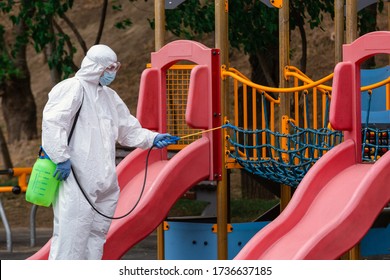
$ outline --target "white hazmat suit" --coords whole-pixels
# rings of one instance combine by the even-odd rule
[[[82,187],[98,210],[108,216],[114,215],[119,193],[115,162],[115,146],[117,142],[122,145],[146,149],[152,147],[154,139],[159,134],[142,128],[137,119],[129,113],[128,108],[115,91],[108,87],[99,85],[99,80],[106,68],[117,62],[117,57],[112,49],[104,45],[95,45],[88,51],[86,56],[83,60],[80,69],[73,78],[66,79],[55,86],[49,94],[49,98],[43,112],[42,131],[42,145],[47,154],[54,163],[60,163],[70,159],[73,168]],[[74,178],[72,172],[67,179],[61,182],[57,199],[53,202],[54,216],[53,235],[49,259],[101,259],[103,252],[103,247],[111,220],[103,217],[94,211],[82,194]],[[81,109],[69,146],[68,138],[76,113],[81,105]]]

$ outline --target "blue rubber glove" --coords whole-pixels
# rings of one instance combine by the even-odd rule
[[[153,144],[155,146],[160,149],[165,147],[171,144],[176,144],[179,139],[179,137],[173,136],[167,133],[163,134],[158,134],[155,138]]]
[[[67,160],[63,162],[59,163],[58,163],[55,171],[53,175],[57,180],[62,181],[67,179],[70,174],[71,170],[71,164],[70,159]]]

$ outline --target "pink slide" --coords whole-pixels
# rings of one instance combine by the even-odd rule
[[[377,216],[390,199],[390,189],[387,184],[390,180],[390,152],[386,154],[374,164],[356,164],[354,143],[350,140],[335,147],[311,168],[300,184],[292,199],[286,208],[277,218],[251,239],[234,259],[336,259],[355,245],[366,234]]]
[[[189,144],[169,160],[167,158],[167,150],[154,149],[150,154],[147,170],[147,178],[141,200],[131,214],[122,219],[113,220],[107,236],[102,259],[120,259],[130,248],[150,234],[166,217],[170,209],[179,198],[189,189],[197,183],[203,180],[216,180],[221,172],[220,153],[221,131],[204,132],[201,138]],[[165,133],[167,124],[166,115],[167,108],[166,91],[166,71],[171,65],[180,60],[191,61],[197,64],[191,71],[185,118],[186,123],[193,129],[210,129],[221,125],[220,102],[220,70],[219,53],[216,49],[211,49],[197,42],[184,40],[179,40],[170,43],[151,55],[151,68],[145,69],[141,77],[139,98],[137,108],[137,116],[143,127]],[[141,193],[144,182],[147,151],[138,149],[129,154],[117,167],[118,180],[121,191],[115,215],[117,217],[126,214],[136,203]],[[44,247],[28,259],[48,259],[50,247],[50,240]]]
[[[190,145],[177,154],[170,160],[161,160],[161,150],[153,150],[150,155],[147,173],[147,178],[143,194],[139,203],[132,213],[124,218],[113,221],[109,230],[106,243],[104,248],[103,259],[119,259],[133,246],[146,237],[164,220],[173,204],[191,187],[200,181],[208,178],[209,174],[209,138],[203,137]],[[121,216],[128,212],[133,206],[139,198],[143,184],[145,171],[145,163],[147,152],[148,151],[137,149],[128,156],[118,165],[117,170],[119,183],[121,187],[121,192],[116,212],[114,216]],[[49,254],[50,246],[50,240],[46,245],[28,259],[47,259]]]
[[[184,149],[168,161],[158,159],[159,151],[153,151],[154,155],[149,158],[154,161],[149,163],[146,185],[144,193],[140,202],[133,212],[128,216],[122,219],[113,221],[109,231],[104,249],[103,259],[119,259],[134,245],[149,235],[166,217],[170,209],[173,205],[188,189],[209,176],[209,145],[208,138],[201,138]],[[116,216],[125,214],[134,205],[140,194],[144,178],[144,165],[146,151],[136,150],[118,166],[118,174],[122,188],[121,193],[116,212]],[[138,165],[139,172],[131,170]]]
[[[390,200],[390,151],[373,164],[367,163],[362,163],[360,84],[360,65],[363,60],[379,53],[390,54],[390,32],[379,31],[366,34],[352,43],[343,46],[343,57],[344,61],[336,65],[332,89],[332,99],[330,111],[330,121],[334,129],[343,130],[345,141],[328,152],[311,168],[300,184],[288,205],[278,217],[252,238],[234,259],[336,259],[359,242],[368,231],[376,218]]]

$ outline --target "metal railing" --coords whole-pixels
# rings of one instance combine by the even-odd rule
[[[4,185],[0,186],[0,193],[12,193],[16,194],[25,193],[27,189],[28,181],[28,177],[32,171],[32,167],[26,167],[22,168],[11,168],[3,170],[0,170],[0,175],[6,175],[17,178],[17,185]],[[0,200],[0,216],[5,229],[6,237],[7,251],[11,253],[13,248],[12,239],[12,234],[11,230],[1,199]],[[32,247],[35,246],[36,233],[35,228],[35,217],[37,209],[37,205],[33,205],[31,209],[30,216],[30,244]]]

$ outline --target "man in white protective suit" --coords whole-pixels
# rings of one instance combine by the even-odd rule
[[[83,195],[71,170],[71,166],[80,184],[95,207],[106,216],[113,217],[119,195],[119,189],[116,172],[115,159],[115,147],[118,142],[120,145],[145,149],[153,147],[164,148],[169,144],[170,134],[161,134],[142,128],[138,120],[131,115],[128,108],[115,91],[107,86],[113,81],[120,66],[114,51],[106,45],[96,45],[90,48],[82,62],[81,67],[74,77],[65,80],[57,84],[51,91],[43,112],[42,131],[42,147],[45,153],[57,166],[55,176],[61,181],[57,197],[53,204],[54,217],[53,234],[49,259],[101,259],[107,232],[111,223],[111,219],[103,217],[94,210]],[[81,108],[69,145],[68,138],[77,112]]]

